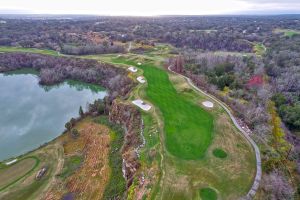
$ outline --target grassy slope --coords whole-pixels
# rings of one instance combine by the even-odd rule
[[[170,81],[166,72],[161,69],[157,68],[150,64],[145,64],[139,67],[144,70],[144,75],[148,82],[148,86],[146,93],[150,100],[159,107],[163,115],[165,127],[166,141],[166,147],[170,153],[179,158],[190,160],[197,160],[203,157],[212,140],[213,122],[213,117],[207,112],[196,105],[188,101],[177,93],[177,92]],[[114,62],[127,62],[121,59],[118,59]],[[129,62],[128,64],[133,64]]]

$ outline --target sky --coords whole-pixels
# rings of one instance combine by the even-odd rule
[[[300,13],[300,0],[0,0],[0,14],[80,14],[103,15],[130,15],[137,16],[174,15],[207,15],[230,14],[293,14]]]

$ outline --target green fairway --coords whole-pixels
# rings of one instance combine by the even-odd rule
[[[284,36],[288,37],[292,37],[296,35],[299,35],[300,33],[300,31],[299,30],[285,29],[275,29],[274,32],[277,33],[284,33]]]
[[[142,69],[149,85],[147,86],[146,93],[150,101],[159,107],[164,119],[165,139],[167,150],[173,155],[186,160],[197,160],[203,158],[207,149],[211,143],[213,135],[212,136],[213,128],[213,116],[195,104],[189,101],[181,95],[178,94],[170,81],[167,73],[163,70],[156,67],[151,64],[144,64],[138,67]],[[114,62],[121,62],[129,64],[134,64],[121,59],[114,59]]]
[[[36,53],[55,56],[61,55],[56,51],[52,50],[41,49],[31,48],[29,48],[15,47],[1,46],[0,47],[0,52],[19,52],[32,53]]]
[[[202,200],[217,200],[217,193],[215,192],[216,191],[210,188],[204,188],[200,190],[200,196]]]

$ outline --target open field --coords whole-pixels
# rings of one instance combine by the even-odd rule
[[[27,157],[29,158],[25,158],[15,163],[0,170],[0,191],[1,191],[8,187],[22,178],[28,174],[32,171],[38,166],[39,162],[39,160],[35,157]]]
[[[284,29],[276,29],[275,28],[274,33],[284,33],[284,36],[291,37],[293,37],[295,35],[299,35],[300,33],[300,31],[298,30]]]
[[[39,199],[43,192],[47,187],[52,180],[52,178],[55,174],[56,169],[59,167],[59,161],[62,155],[61,148],[54,143],[56,142],[52,142],[47,145],[40,148],[23,156],[24,158],[29,157],[36,157],[39,161],[38,166],[31,171],[18,181],[14,183],[0,193],[0,199],[3,200],[12,200],[10,199],[18,200],[35,199]],[[40,180],[35,180],[35,176],[42,167],[47,167],[48,169],[46,173]]]

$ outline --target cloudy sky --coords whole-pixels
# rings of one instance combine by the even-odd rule
[[[197,15],[220,14],[290,14],[300,13],[300,0],[1,0],[0,7],[0,13],[4,14],[15,13],[51,14],[87,14],[110,15],[189,15]]]

